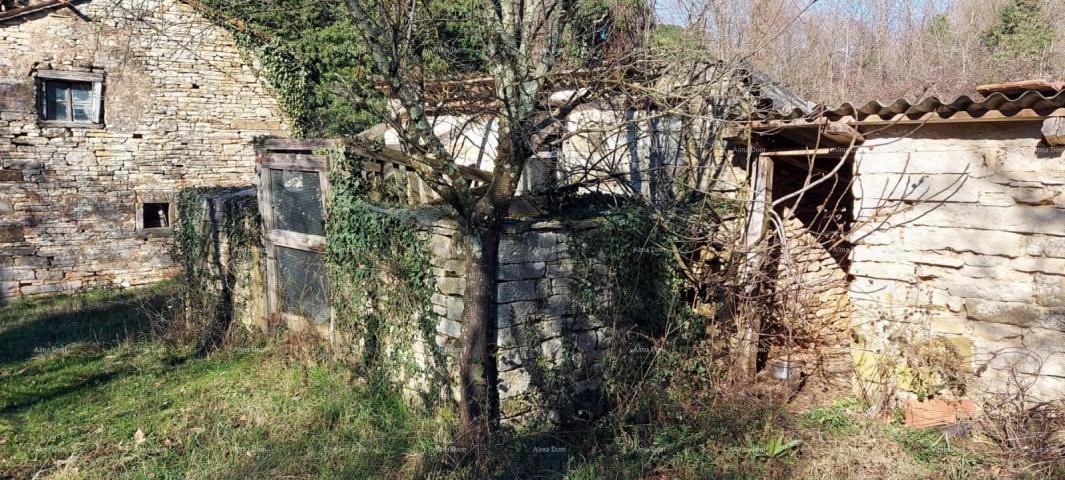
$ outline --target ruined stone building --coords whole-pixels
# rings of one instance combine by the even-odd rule
[[[189,3],[176,0],[98,0],[61,2],[53,0],[4,0],[0,23],[0,299],[110,285],[124,286],[146,284],[173,276],[177,267],[172,254],[176,193],[187,187],[252,185],[255,179],[253,142],[256,137],[286,135],[287,129],[272,91],[259,79],[253,60],[241,52],[232,35],[203,18]]]
[[[797,207],[794,217],[820,243],[801,260],[804,276],[835,279],[827,284],[846,310],[852,337],[853,367],[859,380],[894,383],[898,390],[921,396],[942,381],[923,374],[917,364],[937,346],[961,360],[959,375],[973,378],[960,394],[974,397],[1007,389],[1025,389],[1030,399],[1053,399],[1065,396],[1065,150],[1062,137],[1065,96],[1060,84],[1032,81],[981,87],[982,98],[961,97],[949,103],[932,98],[913,104],[901,99],[887,105],[871,102],[861,106],[847,104],[831,110],[776,112],[760,125],[761,157],[770,161],[773,181],[765,195],[778,200],[801,188],[810,170],[814,179],[831,178],[806,195],[807,208]],[[807,287],[824,289],[825,281],[809,281]],[[791,208],[786,200],[777,209]]]

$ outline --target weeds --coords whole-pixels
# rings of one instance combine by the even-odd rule
[[[781,458],[792,454],[802,443],[800,440],[785,441],[784,436],[771,437],[760,447],[754,449],[752,453],[755,459],[772,459]]]
[[[310,344],[289,335],[289,342],[255,347],[231,346],[202,355],[193,348],[154,338],[138,306],[168,291],[166,284],[148,290],[95,292],[85,296],[21,301],[0,310],[0,338],[49,348],[18,347],[0,362],[0,478],[432,478],[457,479],[478,477],[464,461],[467,453],[454,445],[456,419],[447,404],[431,411],[410,403],[397,389],[355,373]],[[643,395],[624,396],[630,403],[616,406],[600,420],[561,428],[547,423],[534,428],[503,428],[496,440],[487,478],[860,478],[992,478],[1002,476],[997,462],[969,446],[950,441],[934,430],[915,431],[858,414],[864,407],[853,398],[793,414],[772,392],[718,383],[711,363],[662,347],[647,368],[672,370],[674,375],[650,376]],[[708,373],[700,377],[692,373],[701,367]],[[65,329],[52,329],[56,319]]]

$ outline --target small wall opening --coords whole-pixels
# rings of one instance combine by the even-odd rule
[[[171,224],[170,213],[170,203],[166,202],[160,202],[156,203],[143,203],[140,211],[142,228],[149,229],[170,228]]]
[[[811,168],[806,158],[796,157],[778,158],[774,165],[773,198],[781,198],[802,190],[808,176],[810,184],[825,177],[829,178],[796,197],[777,206],[777,213],[783,218],[793,217],[800,222],[804,230],[833,258],[840,269],[847,271],[849,267],[850,242],[847,235],[853,224],[853,196],[851,191],[853,158],[842,160],[846,163],[833,174],[829,175],[841,159],[832,157],[815,159]]]

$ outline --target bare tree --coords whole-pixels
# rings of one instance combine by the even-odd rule
[[[466,279],[460,366],[460,415],[465,441],[478,449],[485,444],[499,410],[496,390],[496,361],[490,337],[495,331],[495,282],[501,227],[516,192],[527,161],[533,154],[536,134],[554,122],[555,114],[543,111],[546,81],[561,62],[563,36],[574,8],[573,0],[504,0],[484,2],[482,18],[485,38],[487,80],[467,82],[460,87],[465,94],[478,94],[468,104],[493,118],[496,141],[491,180],[479,187],[462,174],[458,160],[435,126],[426,106],[431,104],[433,79],[427,74],[418,36],[426,21],[423,2],[375,2],[364,0],[347,0],[348,8],[373,58],[375,70],[392,97],[397,114],[389,120],[420,178],[457,211],[464,236]]]

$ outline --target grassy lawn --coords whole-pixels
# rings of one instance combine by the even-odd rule
[[[406,405],[399,396],[372,389],[342,367],[295,362],[273,348],[239,347],[205,356],[155,337],[146,313],[164,311],[172,288],[164,285],[136,291],[102,292],[17,302],[0,310],[0,478],[349,478],[468,477],[466,471],[446,469],[455,420],[447,410],[428,412]],[[609,418],[580,432],[535,431],[511,434],[501,441],[494,476],[529,478],[974,478],[995,476],[996,463],[931,431],[914,431],[856,414],[860,407],[850,399],[797,414],[780,406],[745,400],[731,401],[673,398],[667,389],[656,394],[655,402],[672,402],[654,418]]]
[[[83,297],[54,297],[42,301],[20,302],[0,309],[0,336],[4,350],[0,367],[0,478],[30,478],[44,470],[38,478],[334,478],[374,478],[388,471],[400,475],[409,458],[438,434],[426,419],[412,417],[398,398],[372,394],[339,369],[294,366],[260,348],[242,347],[206,357],[193,357],[188,350],[151,339],[142,313],[146,304],[158,304],[168,293],[165,287],[126,293],[93,293]]]

